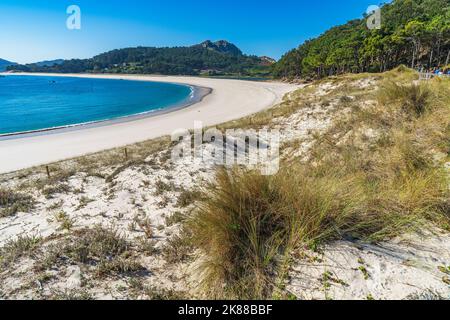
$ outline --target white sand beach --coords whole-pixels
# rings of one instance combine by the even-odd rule
[[[111,148],[118,147],[170,134],[175,130],[182,128],[192,128],[195,121],[201,121],[205,126],[209,126],[240,118],[257,112],[269,107],[280,101],[285,94],[294,90],[299,86],[284,83],[268,82],[260,82],[192,77],[151,76],[131,75],[95,75],[63,74],[62,76],[118,79],[167,82],[193,85],[212,89],[212,93],[208,95],[200,102],[180,110],[131,121],[64,132],[53,132],[48,134],[17,138],[0,141],[0,173],[4,173],[66,159]]]

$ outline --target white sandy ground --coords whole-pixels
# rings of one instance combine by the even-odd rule
[[[307,259],[300,259],[295,262],[289,273],[290,281],[287,289],[302,299],[364,300],[369,299],[381,300],[390,299],[398,300],[405,299],[435,299],[439,296],[443,299],[450,299],[450,286],[443,281],[446,274],[440,271],[439,267],[448,266],[450,259],[450,234],[437,231],[436,233],[411,234],[397,238],[387,242],[374,245],[347,241],[339,241],[325,247],[322,254],[313,254]]]
[[[0,173],[4,173],[79,156],[103,150],[126,145],[170,134],[181,128],[193,128],[195,121],[200,121],[206,126],[214,125],[246,116],[270,107],[280,101],[285,94],[296,89],[297,85],[273,82],[257,82],[236,80],[190,77],[123,75],[87,75],[65,74],[60,76],[118,79],[165,82],[194,85],[209,88],[214,90],[200,102],[184,109],[164,114],[132,121],[60,133],[0,141]],[[15,75],[28,75],[24,73]],[[59,76],[54,74],[50,76]]]
[[[179,212],[189,215],[196,204],[181,209],[177,205],[180,189],[195,190],[214,178],[215,168],[211,165],[165,162],[163,151],[156,154],[149,154],[145,164],[130,166],[119,174],[108,184],[104,179],[85,172],[78,172],[67,181],[71,191],[53,195],[52,199],[46,199],[42,193],[34,189],[31,193],[37,201],[36,208],[29,212],[23,212],[11,217],[0,218],[0,247],[20,236],[38,235],[47,239],[65,233],[55,216],[63,210],[72,221],[74,230],[95,225],[113,226],[129,239],[137,240],[145,235],[142,229],[134,224],[135,218],[150,220],[153,230],[152,240],[157,248],[164,248],[170,239],[179,232],[180,224],[168,225],[165,219]],[[305,256],[297,257],[288,271],[287,289],[301,299],[385,299],[450,298],[450,287],[442,279],[447,276],[438,269],[444,266],[450,266],[450,234],[438,232],[434,234],[410,235],[374,245],[344,241],[329,244],[319,253],[307,252]],[[124,277],[111,277],[97,281],[83,266],[73,265],[54,267],[46,273],[53,278],[46,282],[33,269],[33,259],[21,259],[15,266],[0,272],[0,299],[47,299],[55,289],[71,292],[85,288],[87,283],[90,292],[98,299],[113,299],[146,298],[143,292],[131,297],[132,288],[131,279]],[[331,99],[327,105],[317,104],[299,109],[287,117],[274,118],[270,128],[281,129],[282,141],[300,141],[283,156],[295,155],[307,157],[309,149],[314,142],[313,133],[326,131],[337,115],[351,111],[339,106],[339,99]],[[149,255],[139,252],[141,262],[149,272],[138,279],[143,285],[186,292],[190,298],[203,297],[197,295],[199,273],[194,262],[168,263],[162,254]],[[14,188],[24,182],[29,182],[30,177],[11,173],[4,185]],[[155,196],[156,183],[160,180],[167,183],[173,183],[176,189]],[[333,88],[333,83],[323,83],[312,94],[323,96]],[[377,84],[369,80],[357,84],[363,88],[371,88]],[[90,198],[86,206],[80,207],[82,197]],[[110,175],[116,167],[101,168]],[[205,150],[211,146],[204,145]]]

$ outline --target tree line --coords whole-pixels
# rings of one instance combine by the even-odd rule
[[[42,66],[35,64],[12,66],[10,70],[33,72],[78,73],[85,72],[100,73],[104,72],[113,73],[148,74],[181,75],[197,75],[201,74],[216,75],[235,75],[250,76],[258,74],[268,74],[271,70],[259,57],[244,55],[233,44],[221,42],[220,50],[214,43],[206,42],[202,44],[189,47],[159,48],[151,47],[143,47],[119,49],[104,53],[89,59],[79,59],[67,60],[62,63],[51,66]]]
[[[396,0],[381,7],[381,29],[375,29],[371,30],[367,27],[366,18],[353,20],[343,25],[332,28],[317,38],[308,41],[286,54],[282,58],[273,68],[273,76],[280,78],[316,78],[344,73],[373,72],[382,72],[403,64],[416,69],[430,69],[447,66],[450,62],[450,0]]]

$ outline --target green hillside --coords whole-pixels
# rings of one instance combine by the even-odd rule
[[[34,64],[10,67],[10,70],[35,72],[78,73],[82,72],[109,73],[152,74],[177,75],[220,75],[259,76],[270,74],[270,65],[265,57],[261,57],[245,55],[234,45],[226,41],[220,41],[214,42],[206,41],[200,44],[188,47],[157,48],[153,47],[142,47],[119,49],[104,53],[89,59],[81,59],[67,60],[60,64],[49,66]]]
[[[16,65],[16,63],[5,60],[0,58],[0,72],[2,72],[6,70],[8,66]]]
[[[273,73],[275,77],[304,78],[321,77],[352,72],[380,72],[388,70],[402,64],[415,68],[431,68],[449,64],[450,52],[450,0],[395,0],[391,3],[383,6],[381,12],[381,29],[369,30],[366,18],[351,21],[344,25],[334,27],[317,38],[307,41],[296,49],[289,52],[274,66]]]

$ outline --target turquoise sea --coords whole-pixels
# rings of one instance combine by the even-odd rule
[[[62,127],[114,119],[166,109],[188,103],[193,96],[193,88],[183,85],[154,82],[66,77],[20,76],[8,75],[0,78],[0,135]]]

